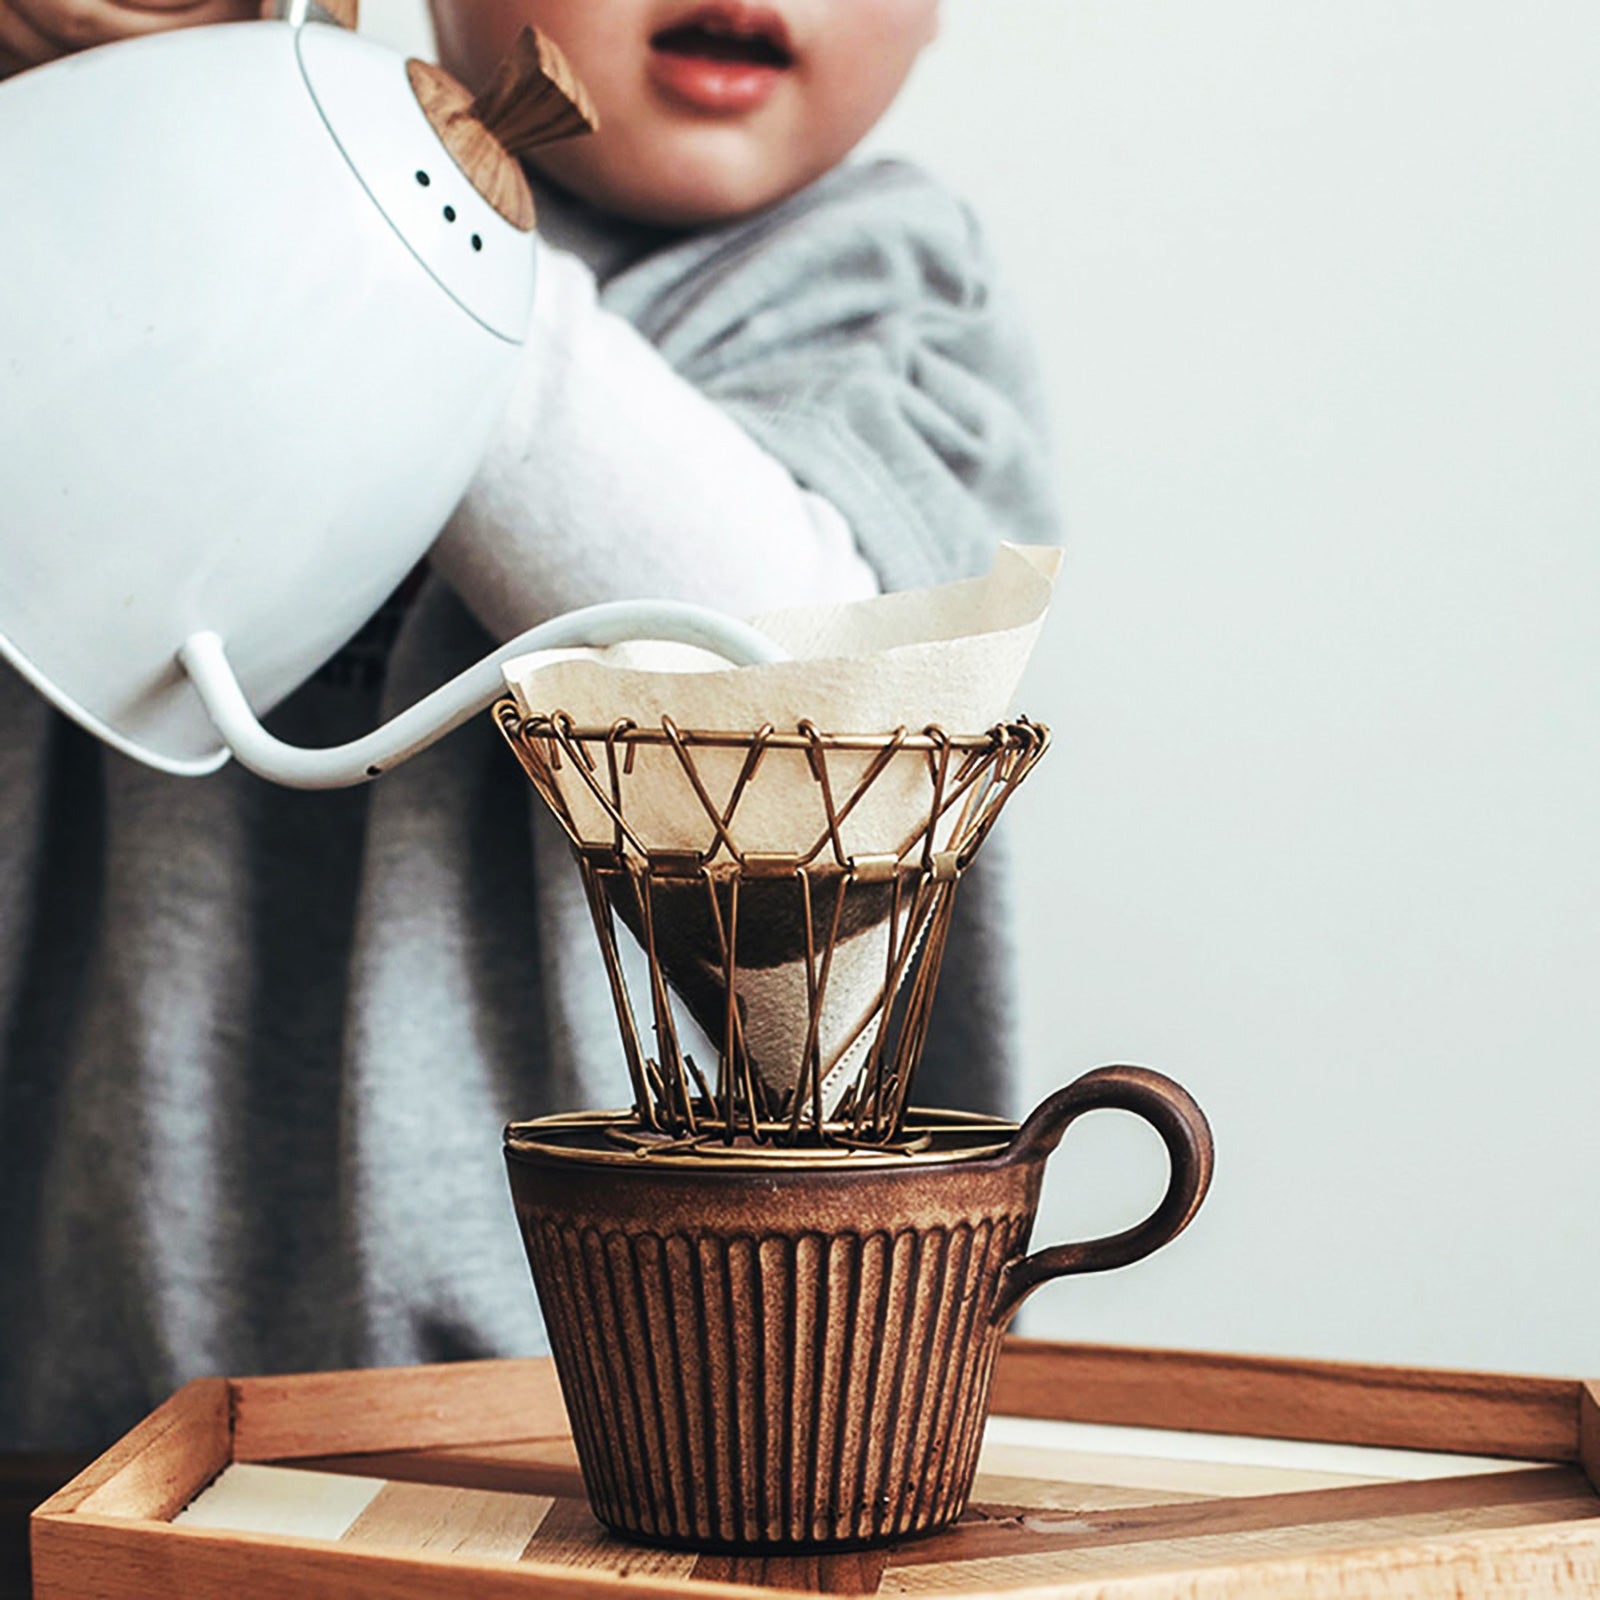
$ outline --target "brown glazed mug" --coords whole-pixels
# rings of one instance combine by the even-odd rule
[[[510,1125],[505,1144],[511,1187],[594,1514],[625,1537],[696,1550],[771,1552],[861,1547],[934,1530],[962,1514],[974,1475],[995,1359],[1006,1327],[1026,1295],[1049,1278],[1124,1266],[1149,1254],[1186,1227],[1209,1186],[1213,1153],[1206,1117],[1183,1088],[1151,1069],[1114,1065],[1090,1072],[1046,1099],[1021,1125],[959,1112],[911,1112],[912,1153],[699,1145],[687,1152],[626,1141],[627,1116],[590,1112]],[[1147,1219],[1120,1234],[1027,1252],[1046,1159],[1077,1116],[1100,1107],[1133,1111],[1157,1128],[1172,1161],[1167,1193]]]

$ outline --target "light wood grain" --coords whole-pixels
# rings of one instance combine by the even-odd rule
[[[1580,1473],[1567,1467],[1546,1471],[1358,1487],[1234,1499],[1054,1513],[1028,1508],[980,1508],[981,1517],[907,1545],[895,1556],[894,1567],[958,1564],[998,1556],[1015,1559],[1036,1553],[1111,1552],[1116,1560],[1135,1559],[1134,1548],[1225,1540],[1230,1550],[1245,1552],[1258,1544],[1292,1542],[1311,1548],[1348,1539],[1350,1530],[1367,1543],[1402,1537],[1411,1529],[1491,1528],[1535,1521],[1566,1521],[1585,1516],[1600,1518],[1600,1505]]]
[[[1021,1477],[985,1471],[981,1460],[970,1499],[971,1505],[986,1512],[995,1507],[1025,1507],[1035,1510],[1107,1510],[1165,1504],[1184,1504],[1210,1499],[1209,1494],[1134,1487],[1119,1484],[1050,1477]]]
[[[607,1532],[594,1518],[585,1501],[576,1498],[557,1500],[522,1554],[524,1561],[608,1571],[621,1578],[644,1573],[660,1577],[686,1577],[693,1571],[697,1558],[693,1553],[659,1549],[621,1540]]]
[[[303,1540],[176,1528],[163,1524],[74,1515],[35,1526],[35,1600],[242,1600],[407,1600],[534,1600],[535,1596],[628,1597],[632,1600],[681,1600],[689,1592],[705,1600],[751,1600],[750,1589],[719,1583],[691,1584],[679,1577],[639,1571],[623,1579],[613,1572],[527,1562],[506,1563],[438,1553],[426,1557]],[[769,1590],[764,1600],[800,1600],[801,1590]]]
[[[534,200],[521,168],[489,130],[474,116],[472,96],[453,76],[433,64],[413,58],[407,62],[408,77],[417,101],[460,172],[504,219],[523,233],[532,230],[535,220]]]
[[[547,1357],[518,1361],[485,1361],[429,1366],[232,1380],[234,1431],[233,1458],[242,1461],[281,1461],[550,1437],[569,1433],[553,1364]]]
[[[556,1501],[548,1497],[406,1483],[388,1483],[344,1534],[341,1543],[364,1548],[455,1554],[506,1560],[518,1559]]]
[[[179,1510],[229,1463],[230,1455],[230,1390],[226,1379],[206,1379],[187,1384],[97,1460],[37,1509],[35,1518],[58,1517],[78,1512],[114,1517],[164,1519]]]
[[[1125,1573],[1083,1571],[1084,1558],[1038,1556],[1009,1567],[1003,1562],[975,1563],[964,1571],[959,1590],[937,1569],[889,1570],[880,1589],[880,1594],[1025,1594],[1028,1600],[1289,1600],[1465,1600],[1465,1596],[1499,1600],[1589,1600],[1600,1591],[1600,1558],[1587,1523],[1418,1539],[1410,1544],[1296,1554],[1262,1552],[1259,1559],[1206,1558],[1173,1546],[1154,1570]]]
[[[546,144],[592,130],[598,123],[591,100],[554,42],[525,26],[483,93],[474,98],[456,78],[436,65],[415,59],[407,61],[408,79],[421,108],[460,171],[499,214],[521,231],[530,231],[535,222],[534,200],[518,160]]]
[[[991,1408],[998,1412],[1058,1419],[1570,1462],[1578,1459],[1578,1383],[1570,1380],[1435,1371],[1009,1340],[997,1365]]]

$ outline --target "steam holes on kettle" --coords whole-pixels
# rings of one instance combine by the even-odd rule
[[[420,187],[429,187],[431,183],[431,176],[426,170],[418,169],[413,176]],[[457,220],[457,212],[453,205],[445,204],[442,209],[442,214],[446,222],[451,223]],[[481,252],[484,247],[482,238],[477,232],[470,235],[471,248],[475,252]]]

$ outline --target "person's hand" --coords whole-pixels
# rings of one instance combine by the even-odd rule
[[[77,50],[124,38],[193,25],[258,18],[263,12],[260,0],[125,0],[0,0],[0,79]]]

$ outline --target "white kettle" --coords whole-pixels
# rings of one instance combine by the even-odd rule
[[[286,19],[185,29],[101,47],[0,82],[0,652],[60,708],[124,752],[173,774],[209,773],[233,754],[266,777],[307,788],[362,782],[485,707],[500,689],[499,661],[526,649],[644,635],[702,644],[736,661],[772,659],[776,650],[753,630],[688,605],[619,603],[570,614],[529,632],[366,739],[329,751],[293,750],[255,720],[306,678],[376,610],[436,537],[487,447],[513,376],[533,297],[532,203],[514,153],[579,130],[587,105],[556,54],[531,33],[478,101],[446,75],[338,27]]]

